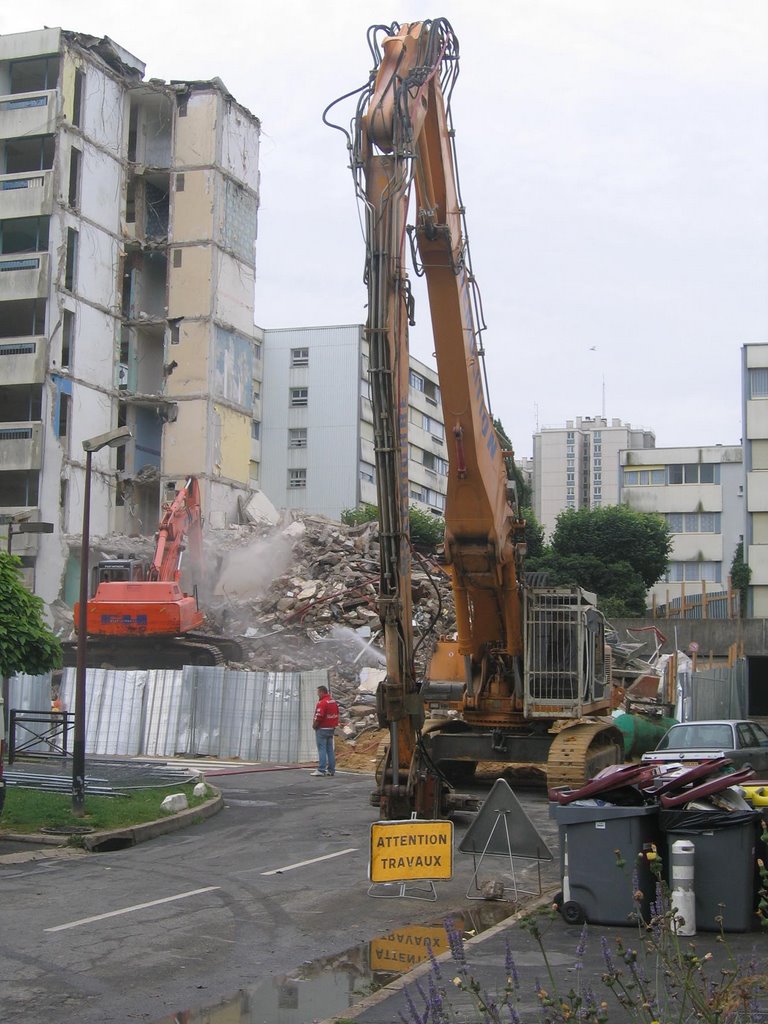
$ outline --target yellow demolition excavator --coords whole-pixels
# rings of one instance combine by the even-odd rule
[[[458,189],[450,99],[459,69],[459,42],[446,19],[435,20],[370,28],[368,38],[375,66],[360,95],[350,128],[332,124],[326,109],[325,122],[345,132],[366,229],[367,334],[380,518],[381,573],[378,599],[386,653],[386,676],[377,695],[379,721],[390,733],[372,800],[384,818],[440,817],[463,804],[450,782],[471,774],[478,761],[536,764],[545,767],[549,786],[580,783],[607,765],[622,761],[622,737],[611,721],[611,684],[603,621],[594,597],[577,587],[552,587],[525,576],[525,522],[520,516],[486,398],[481,305],[469,258],[463,208]],[[445,511],[444,559],[452,584],[458,635],[437,641],[425,679],[415,678],[409,527],[409,323],[413,325],[413,300],[405,262],[409,239],[414,270],[426,279],[449,465]],[[426,722],[425,709],[443,700],[458,710],[453,716]]]

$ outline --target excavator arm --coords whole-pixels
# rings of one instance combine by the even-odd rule
[[[165,503],[163,510],[164,514],[157,531],[155,552],[147,576],[148,580],[180,582],[182,555],[188,542],[192,552],[192,556],[196,565],[201,565],[202,547],[202,519],[198,479],[190,477],[182,488],[178,490],[172,502]]]
[[[379,610],[385,640],[386,678],[377,695],[380,724],[389,728],[389,753],[379,773],[376,801],[384,817],[406,817],[412,810],[429,817],[445,812],[453,798],[437,764],[490,760],[547,761],[551,747],[558,759],[560,778],[589,764],[588,749],[603,724],[583,726],[574,745],[562,733],[584,713],[609,707],[603,688],[594,689],[594,667],[602,658],[602,627],[593,600],[577,588],[535,590],[524,584],[525,524],[518,510],[488,404],[482,340],[483,316],[471,263],[456,169],[450,98],[458,72],[459,46],[449,22],[440,20],[372,27],[368,36],[375,66],[361,92],[347,140],[356,187],[365,215],[369,361],[380,519],[381,572]],[[409,374],[408,329],[413,320],[413,300],[406,265],[409,238],[414,271],[426,280],[446,436],[448,460],[444,554],[452,582],[458,639],[438,641],[428,673],[429,680],[447,684],[461,716],[448,729],[423,735],[424,693],[414,675],[409,528]],[[616,760],[612,735],[592,765]],[[561,712],[568,721],[554,725]]]

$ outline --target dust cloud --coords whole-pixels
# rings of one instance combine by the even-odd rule
[[[262,596],[266,594],[274,580],[286,572],[291,563],[293,544],[291,537],[281,533],[256,540],[249,544],[227,552],[223,559],[214,593],[231,598],[249,599]]]

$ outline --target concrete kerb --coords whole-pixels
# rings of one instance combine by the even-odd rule
[[[104,852],[128,847],[189,826],[199,820],[208,818],[222,810],[224,802],[222,792],[207,782],[208,789],[214,790],[214,795],[204,803],[164,818],[124,828],[88,833],[82,836],[82,849],[88,852]],[[0,831],[0,839],[19,842],[57,847],[66,847],[69,841],[69,836],[54,836],[41,833],[12,833]],[[9,862],[18,862],[19,855],[28,859],[30,855],[18,854],[0,855],[0,863]],[[49,854],[39,852],[34,855],[36,859]]]
[[[431,961],[427,959],[403,975],[397,978],[371,995],[331,1017],[319,1022],[319,1024],[335,1024],[340,1019],[353,1020],[367,1010],[390,998],[393,994],[412,984],[418,979],[429,972],[432,966]],[[472,947],[490,939],[507,929],[513,927],[523,918],[541,908],[552,904],[559,887],[552,886],[509,917],[478,935],[464,940],[465,947]],[[441,963],[451,960],[452,952],[448,950],[434,958],[437,962]]]

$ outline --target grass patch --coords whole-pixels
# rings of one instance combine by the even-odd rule
[[[168,816],[159,810],[163,799],[171,793],[185,792],[190,807],[198,806],[212,797],[213,791],[206,786],[207,796],[194,798],[192,791],[196,782],[187,784],[133,791],[122,797],[85,796],[85,817],[77,818],[71,812],[72,794],[47,793],[16,787],[8,787],[0,828],[0,832],[36,833],[45,828],[59,829],[74,826],[86,826],[96,831],[129,827]]]

